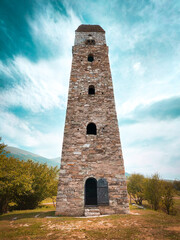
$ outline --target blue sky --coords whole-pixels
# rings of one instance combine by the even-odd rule
[[[72,56],[72,46],[74,42],[74,31],[81,24],[99,24],[105,29],[107,43],[109,47],[109,53],[120,132],[126,171],[130,173],[136,172],[148,175],[158,172],[162,178],[177,179],[180,175],[180,89],[180,0],[98,0],[48,0],[44,1],[38,0],[0,0],[0,135],[6,144],[28,150],[49,158],[57,157],[61,154],[68,88]]]

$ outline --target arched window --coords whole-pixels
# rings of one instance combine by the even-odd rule
[[[89,96],[90,95],[94,95],[95,93],[95,87],[92,85],[90,85],[88,91]]]
[[[94,123],[90,123],[87,125],[87,129],[86,134],[89,135],[97,135],[96,125]]]
[[[89,54],[88,56],[88,60],[89,62],[93,62],[94,60],[94,58],[92,54]]]

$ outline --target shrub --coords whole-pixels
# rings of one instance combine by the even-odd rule
[[[55,196],[57,191],[57,187],[58,179],[57,181],[58,171],[58,167],[49,167],[45,164],[36,163],[31,160],[26,161],[21,161],[15,158],[6,156],[5,145],[0,142],[0,214],[4,213],[8,211],[9,203],[13,202],[18,209],[31,209],[37,207],[40,202],[44,199],[48,197],[52,197],[53,193]]]
[[[145,188],[145,194],[146,198],[151,205],[151,206],[154,210],[158,210],[159,208],[162,196],[162,183],[160,179],[158,174],[153,174],[151,178],[146,179]]]
[[[127,187],[129,195],[130,195],[130,199],[132,196],[132,198],[136,203],[137,204],[142,205],[142,202],[144,198],[144,187],[145,179],[143,175],[139,174],[132,174],[128,179]]]
[[[169,216],[170,212],[171,210],[172,212],[174,203],[173,197],[174,193],[173,184],[171,182],[163,181],[162,187],[163,185],[162,198],[162,206],[164,211],[165,209],[165,211]]]

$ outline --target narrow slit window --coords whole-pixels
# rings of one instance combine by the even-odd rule
[[[92,85],[90,85],[88,91],[89,96],[90,95],[94,95],[95,93],[95,87]]]
[[[89,135],[97,135],[97,131],[96,126],[94,123],[89,123],[87,126],[87,127],[86,131],[87,129],[86,134]]]

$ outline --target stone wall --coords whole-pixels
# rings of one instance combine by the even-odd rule
[[[105,43],[105,38],[102,41],[103,44],[89,45],[80,44],[80,39],[82,35],[83,42],[89,33],[76,33],[75,45],[73,48],[73,57],[69,89],[64,136],[60,174],[57,198],[56,214],[79,216],[84,214],[84,189],[86,178],[93,177],[97,180],[104,177],[108,182],[109,188],[109,206],[99,206],[101,214],[125,213],[129,212],[124,165],[122,153],[117,119],[115,107],[113,88],[108,55],[108,48]],[[97,135],[87,135],[86,130],[87,124],[91,122],[95,123],[97,128]],[[97,42],[103,39],[104,33],[92,34]],[[90,85],[94,85],[95,89],[95,95],[88,95],[88,89]],[[94,61],[90,63],[87,59],[90,52],[94,57]]]
[[[76,32],[75,35],[75,40],[74,45],[85,45],[85,40],[89,39],[89,36],[90,34],[95,41],[97,46],[98,45],[105,45],[106,43],[105,37],[105,33],[99,32]]]

